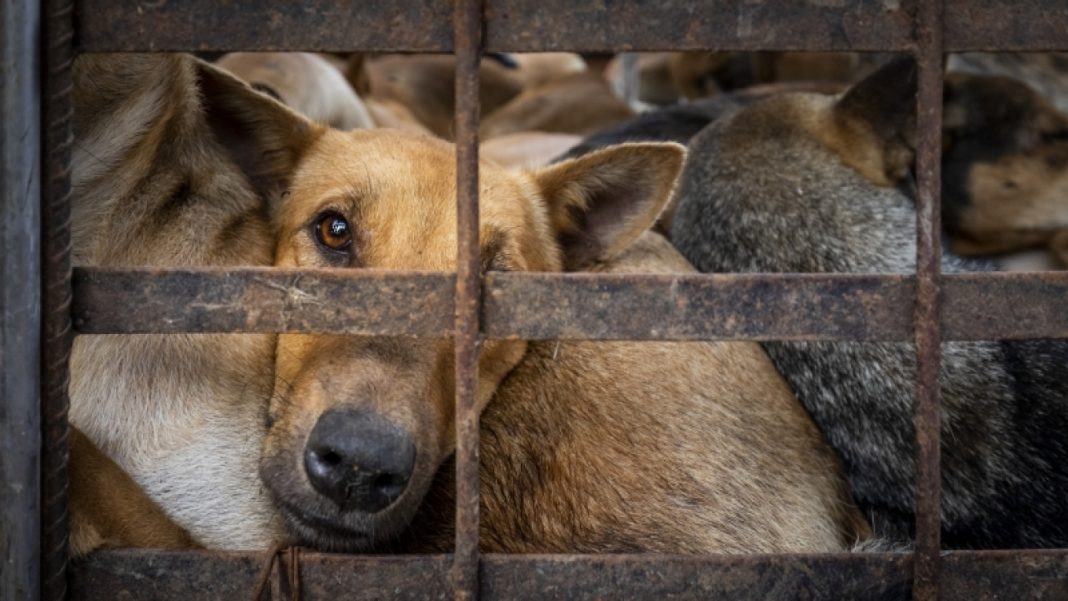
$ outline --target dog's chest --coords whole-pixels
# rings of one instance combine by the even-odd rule
[[[213,548],[248,549],[268,547],[281,533],[258,477],[258,459],[265,430],[264,416],[273,378],[272,362],[274,337],[264,335],[143,335],[135,336],[90,336],[77,339],[72,357],[71,420],[121,466],[181,525],[203,544]]]

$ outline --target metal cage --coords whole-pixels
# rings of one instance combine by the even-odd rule
[[[366,334],[453,336],[456,356],[457,499],[455,552],[451,555],[378,557],[301,553],[298,581],[275,570],[272,598],[295,592],[305,599],[725,598],[736,599],[1068,599],[1068,550],[942,552],[939,548],[939,359],[942,340],[1068,337],[1068,274],[940,274],[940,144],[943,55],[949,51],[1068,50],[1068,4],[1060,0],[748,0],[573,2],[563,0],[345,1],[317,0],[161,0],[0,0],[4,78],[0,81],[3,183],[0,325],[0,526],[4,547],[0,599],[75,598],[229,599],[250,594],[263,554],[139,551],[100,552],[72,566],[66,560],[67,381],[70,344],[76,333],[335,331]],[[569,274],[478,274],[478,60],[483,51],[613,51],[699,49],[911,52],[919,62],[916,275],[729,275],[661,276]],[[913,340],[918,354],[916,426],[919,446],[916,545],[912,553],[685,557],[658,555],[483,555],[479,553],[478,422],[474,401],[480,340],[506,337],[653,340],[734,339]],[[453,52],[457,57],[458,269],[456,275],[244,269],[150,270],[70,269],[70,74],[76,51],[351,50]],[[340,313],[288,301],[285,290],[298,277],[350,302]]]

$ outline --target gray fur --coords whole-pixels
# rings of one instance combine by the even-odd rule
[[[790,104],[800,99],[777,98],[783,109],[756,105],[720,119],[694,138],[678,191],[679,206],[671,237],[683,254],[703,272],[774,272],[911,273],[915,267],[915,210],[913,200],[897,189],[875,187],[813,139],[791,119]],[[943,546],[956,548],[1068,546],[1068,396],[1064,382],[1067,353],[1064,341],[1023,343],[944,343],[941,374],[943,405]],[[809,343],[775,342],[764,347],[844,461],[857,502],[872,521],[876,535],[902,541],[910,538],[914,521],[915,433],[913,423],[915,357],[911,343]],[[945,255],[942,266],[945,272],[989,269],[987,264]]]

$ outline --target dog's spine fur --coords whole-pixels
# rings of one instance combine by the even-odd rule
[[[679,249],[703,272],[912,272],[915,264],[915,214],[913,201],[899,190],[872,185],[804,132],[791,115],[792,108],[820,101],[801,96],[776,100],[749,115],[747,110],[722,119],[695,138],[678,193],[679,207],[672,236]],[[1063,546],[1068,543],[1068,397],[1064,378],[1068,355],[1064,343],[944,343],[941,370],[943,406],[943,544],[949,547]],[[915,449],[913,419],[915,358],[910,343],[774,343],[764,345],[771,357],[844,460],[856,498],[873,523],[876,534],[904,540],[910,536],[914,518]],[[944,271],[988,268],[946,255]]]

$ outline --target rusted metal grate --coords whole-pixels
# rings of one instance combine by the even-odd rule
[[[25,341],[27,354],[43,349],[39,412],[43,437],[40,482],[31,483],[40,499],[41,540],[22,537],[6,551],[18,569],[0,573],[0,593],[36,598],[230,598],[250,592],[260,556],[210,553],[105,552],[75,567],[68,592],[65,558],[67,365],[71,333],[235,331],[339,331],[364,334],[454,336],[456,358],[457,540],[452,556],[360,557],[306,554],[302,558],[302,598],[684,598],[776,599],[781,598],[1068,599],[1068,551],[939,552],[939,349],[942,341],[1000,338],[1068,337],[1068,274],[939,274],[939,212],[942,61],[945,52],[967,50],[1068,50],[1068,4],[1058,0],[786,0],[772,4],[737,0],[589,3],[541,0],[386,1],[382,2],[187,0],[180,3],[119,0],[47,0],[40,15],[34,2],[3,0],[3,32],[45,30],[45,67],[30,60],[13,61],[13,71],[43,80],[43,93],[15,103],[27,116],[43,106],[43,191],[14,189],[39,175],[4,155],[5,190],[5,198],[41,198],[41,219],[4,205],[4,227],[43,228],[43,315],[27,313],[31,326],[42,326],[43,341]],[[482,49],[498,51],[735,50],[861,50],[911,52],[919,62],[917,247],[916,275],[712,275],[679,277],[572,274],[497,274],[478,277],[478,61]],[[919,463],[915,553],[811,556],[791,555],[699,558],[666,556],[480,556],[478,549],[478,417],[475,408],[479,343],[482,338],[915,340],[920,368],[917,376]],[[219,50],[392,50],[456,52],[458,62],[456,90],[458,274],[352,273],[258,269],[120,270],[70,269],[69,224],[70,68],[75,52]],[[345,308],[295,303],[284,291],[302,282],[353,300]],[[3,256],[5,278],[37,269],[36,257]],[[0,511],[0,525],[12,533],[20,514]],[[4,462],[35,467],[36,455],[27,451]],[[4,387],[22,395],[11,406],[37,402],[23,386]],[[5,111],[13,87],[4,83]],[[17,307],[33,307],[37,298],[26,298]],[[0,427],[14,433],[9,417]]]

